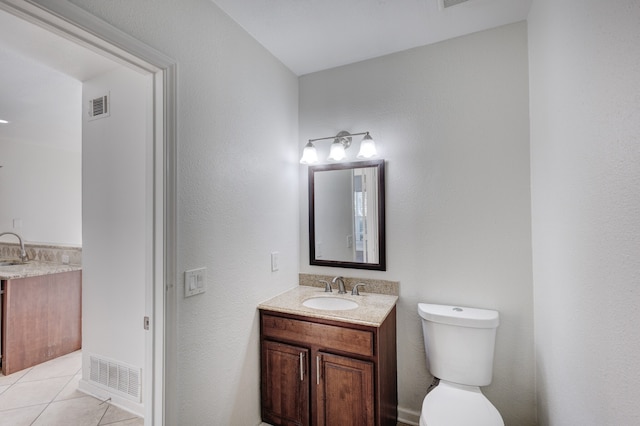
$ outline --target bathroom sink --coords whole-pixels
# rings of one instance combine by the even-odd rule
[[[303,306],[314,309],[323,310],[348,310],[357,308],[359,305],[355,302],[351,300],[338,297],[313,297],[308,299],[303,302]]]

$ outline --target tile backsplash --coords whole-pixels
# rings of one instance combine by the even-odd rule
[[[69,259],[68,263],[72,265],[82,265],[82,247],[70,246],[62,246],[42,244],[35,244],[26,242],[25,247],[29,260],[41,261],[42,262],[63,263],[63,256],[68,256]],[[8,243],[0,242],[0,258],[7,259],[19,258],[20,254],[20,246],[16,243]]]
[[[383,280],[367,279],[343,276],[346,290],[350,291],[356,283],[364,283],[365,287],[361,288],[360,291],[370,293],[382,294],[399,296],[399,282]],[[330,283],[335,276],[331,276],[310,274],[305,274],[299,273],[299,285],[318,287],[324,287],[324,284],[320,283],[319,280],[324,280]]]

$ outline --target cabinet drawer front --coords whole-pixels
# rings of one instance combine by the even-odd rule
[[[315,323],[287,318],[272,316],[267,314],[263,314],[262,319],[262,331],[264,336],[276,339],[281,339],[319,346],[326,349],[331,349],[366,356],[374,356],[374,339],[372,331],[359,330],[336,326]]]

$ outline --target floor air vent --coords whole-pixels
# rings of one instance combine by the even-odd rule
[[[109,94],[108,94],[89,100],[89,109],[88,114],[89,116],[89,120],[93,120],[110,116]]]
[[[89,381],[110,391],[115,391],[120,395],[136,402],[141,402],[141,369],[94,356],[90,356],[90,374]]]

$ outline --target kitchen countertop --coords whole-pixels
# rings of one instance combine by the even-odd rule
[[[335,291],[327,294],[323,288],[307,286],[298,286],[259,304],[258,308],[262,310],[293,314],[316,318],[332,320],[378,327],[392,310],[399,298],[394,295],[390,295],[360,292],[360,296],[352,296],[350,292],[346,294],[339,294]],[[352,300],[358,303],[359,307],[351,310],[322,310],[305,307],[302,302],[313,297],[337,297]]]
[[[66,272],[81,270],[83,268],[79,265],[63,264],[49,262],[35,261],[28,261],[28,262],[15,265],[0,266],[0,279],[3,280],[14,279]],[[16,259],[0,259],[0,261],[13,261]]]

